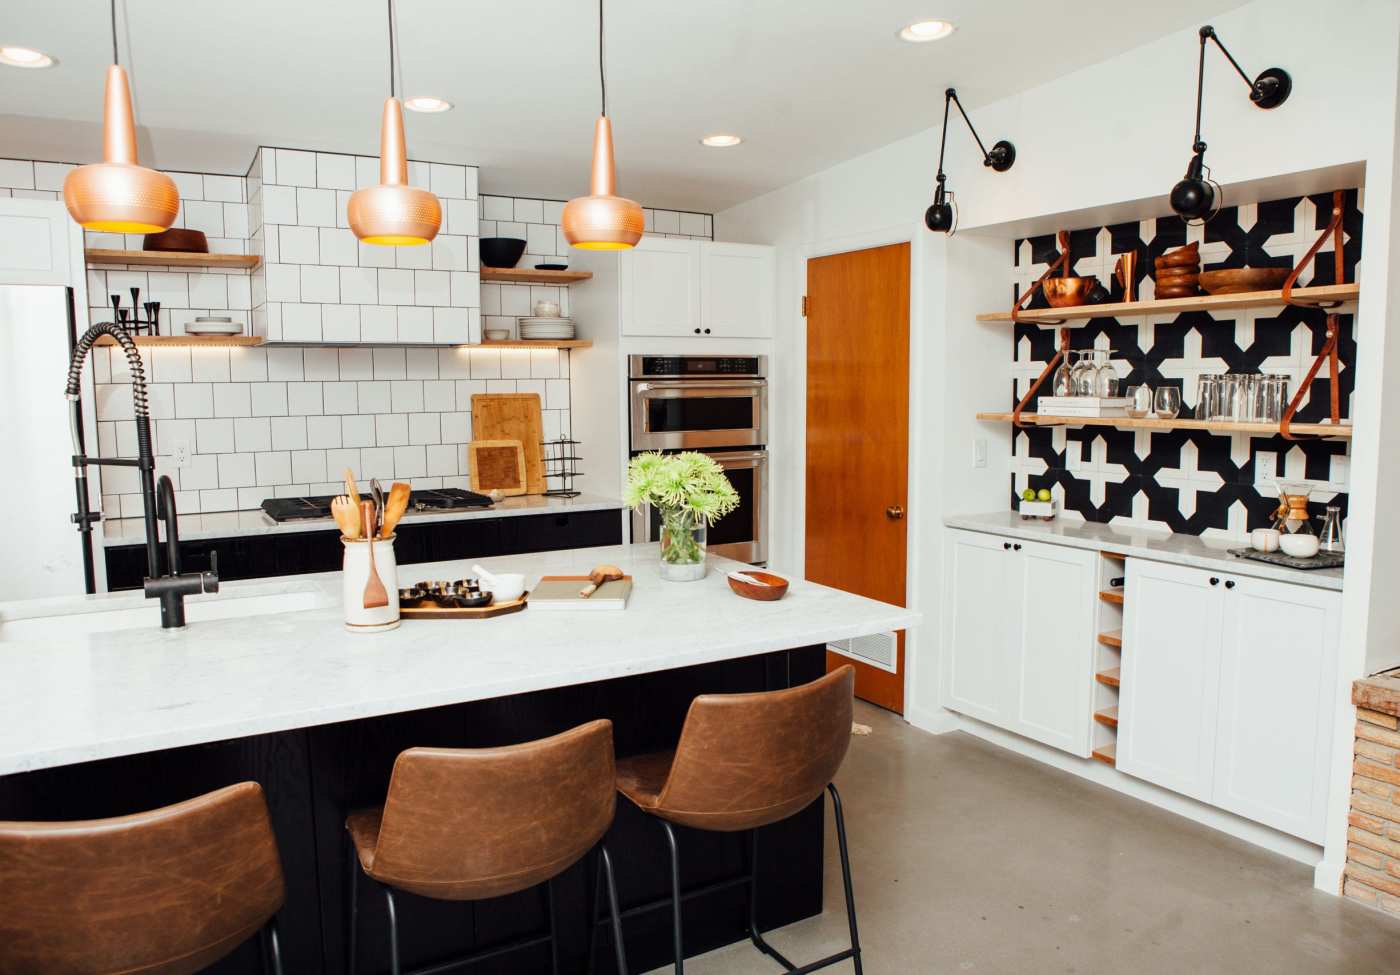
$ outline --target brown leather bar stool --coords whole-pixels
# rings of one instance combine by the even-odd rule
[[[441,900],[474,901],[503,896],[544,884],[550,932],[433,965],[430,971],[439,971],[549,942],[554,970],[558,971],[552,880],[597,847],[600,873],[606,873],[618,971],[626,971],[612,861],[602,839],[614,817],[616,797],[611,721],[597,720],[546,739],[505,747],[477,749],[411,748],[401,753],[395,762],[384,806],[352,813],[345,822],[351,848],[347,972],[356,975],[357,889],[360,870],[381,884],[387,904],[392,974],[400,975],[395,889]]]
[[[264,966],[270,953],[276,975],[282,972],[275,917],[285,898],[279,854],[260,785],[245,781],[168,807],[116,818],[66,822],[0,822],[0,975],[185,975],[203,970],[226,956],[254,934],[261,934]]]
[[[848,664],[806,685],[772,692],[702,695],[692,701],[675,752],[655,753],[618,761],[618,789],[641,810],[656,817],[665,831],[670,851],[675,972],[683,973],[682,918],[678,844],[673,824],[720,832],[751,831],[749,870],[749,933],[753,944],[792,973],[808,973],[850,958],[858,975],[862,969],[845,826],[840,796],[832,781],[845,756],[849,744],[853,712],[854,669]],[[758,828],[785,819],[819,799],[824,789],[831,793],[841,859],[851,947],[810,964],[797,967],[763,939],[757,925]]]

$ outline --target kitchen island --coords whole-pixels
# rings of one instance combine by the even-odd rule
[[[673,746],[690,700],[699,692],[773,689],[803,683],[823,672],[825,642],[917,625],[919,614],[801,581],[775,604],[746,601],[731,594],[722,574],[735,564],[713,559],[709,577],[697,583],[663,583],[657,574],[655,546],[622,546],[490,559],[490,568],[526,573],[528,585],[543,574],[584,574],[596,563],[616,563],[635,579],[629,607],[621,612],[530,612],[474,622],[413,621],[382,635],[352,634],[342,629],[338,573],[229,584],[219,595],[188,600],[190,627],[177,633],[158,630],[154,606],[131,593],[0,605],[0,818],[80,818],[115,815],[169,803],[244,778],[258,779],[267,791],[287,875],[284,937],[291,972],[341,971],[346,854],[340,825],[347,810],[382,801],[394,756],[411,745],[487,746],[542,737],[597,717],[612,718],[620,756]],[[541,929],[544,915],[538,891],[472,906],[415,899],[405,911],[407,967]],[[722,883],[745,872],[743,845],[735,835],[696,833],[683,869],[686,889],[715,885],[687,902],[687,954],[743,937],[745,891]],[[763,927],[779,925],[821,911],[822,803],[769,830],[765,843]],[[641,906],[666,890],[662,832],[621,801],[613,834],[624,908]],[[586,943],[587,878],[581,864],[556,881],[562,958],[580,962]],[[669,927],[665,911],[640,911],[626,920],[632,965],[641,971],[669,959]],[[384,968],[382,903],[361,885],[365,971]],[[400,566],[400,584],[468,575],[466,563]],[[483,965],[482,971],[547,971],[548,953],[543,951]],[[253,954],[243,951],[218,970],[255,971]]]

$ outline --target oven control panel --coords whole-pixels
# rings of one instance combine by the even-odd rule
[[[632,378],[687,377],[731,377],[736,376],[763,377],[766,356],[733,357],[672,355],[668,356],[630,356],[629,371]]]

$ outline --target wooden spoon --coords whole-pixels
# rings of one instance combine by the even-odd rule
[[[361,514],[364,522],[366,543],[369,547],[369,576],[365,587],[362,606],[366,609],[382,607],[388,604],[387,591],[377,572],[374,555],[376,510],[373,501],[366,500],[361,502]]]
[[[344,481],[346,488],[346,492],[356,511],[360,510],[361,499],[360,498],[352,469],[347,467],[344,471]]]
[[[380,531],[380,537],[387,538],[393,534],[398,523],[405,511],[410,499],[411,491],[410,485],[400,482],[395,482],[391,487],[382,517],[382,523]]]
[[[348,496],[342,495],[331,499],[331,511],[344,537],[351,539],[356,539],[360,537],[361,525],[361,515]]]
[[[589,574],[590,584],[581,590],[579,594],[581,598],[590,598],[604,582],[621,580],[625,577],[622,569],[615,565],[605,564],[595,567]]]

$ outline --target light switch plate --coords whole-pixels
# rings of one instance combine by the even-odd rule
[[[975,468],[986,468],[988,463],[987,442],[986,438],[974,438],[974,458],[973,462]]]

